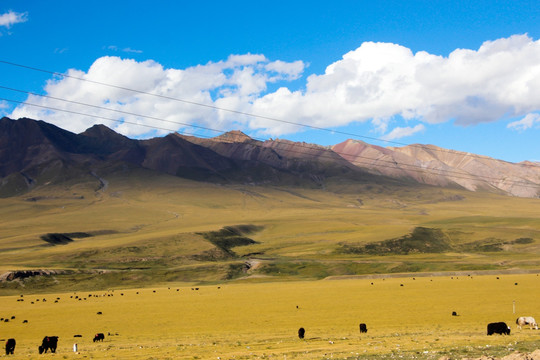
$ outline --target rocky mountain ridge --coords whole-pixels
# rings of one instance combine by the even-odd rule
[[[0,122],[0,196],[9,196],[30,190],[47,182],[57,182],[80,176],[95,176],[100,170],[120,163],[194,180],[224,183],[243,183],[324,187],[328,179],[347,179],[354,182],[400,185],[423,184],[441,187],[458,187],[473,191],[487,191],[523,197],[538,197],[540,193],[540,164],[528,162],[516,164],[477,155],[439,148],[433,145],[414,145],[384,148],[356,140],[350,140],[328,147],[279,139],[262,141],[256,140],[239,131],[232,131],[213,138],[200,138],[173,133],[166,136],[144,140],[134,140],[119,134],[104,125],[96,125],[78,135],[44,122],[25,118],[17,120],[2,118]]]
[[[484,190],[504,193],[521,197],[538,197],[540,181],[540,164],[530,162],[512,163],[479,155],[440,148],[436,146],[415,144],[402,147],[392,147],[384,148],[367,144],[357,140],[348,140],[331,148],[352,163],[375,174],[380,174],[395,178],[409,178],[421,183],[437,186],[448,186],[455,184],[468,190],[473,191]]]

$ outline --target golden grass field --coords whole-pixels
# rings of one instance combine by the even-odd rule
[[[516,350],[529,351],[540,348],[540,330],[516,329],[515,318],[519,315],[535,315],[539,318],[540,277],[535,274],[515,275],[454,276],[349,280],[331,280],[271,283],[244,283],[198,286],[199,290],[183,285],[138,289],[32,295],[20,296],[0,296],[0,316],[14,319],[0,325],[0,338],[16,338],[17,344],[14,359],[38,358],[37,348],[44,336],[59,335],[59,346],[54,358],[71,359],[83,358],[94,359],[349,359],[375,358],[437,359],[444,354],[457,357],[508,354]],[[503,320],[513,329],[510,335],[486,336],[486,324]],[[106,333],[105,342],[92,343],[92,339],[96,332]],[[297,331],[301,326],[307,330],[304,341],[297,337]],[[359,334],[359,322],[367,323],[367,334]],[[72,351],[74,342],[78,344],[79,355]],[[460,316],[450,316],[454,310]],[[73,338],[78,333],[83,338]]]
[[[540,331],[524,329],[517,332],[514,322],[518,315],[540,316],[540,277],[535,274],[540,271],[540,200],[428,187],[388,187],[384,185],[329,184],[326,189],[280,188],[269,186],[224,186],[199,183],[161,175],[125,173],[115,174],[106,190],[98,190],[95,183],[76,183],[37,188],[27,195],[0,199],[0,272],[28,269],[70,270],[70,273],[0,282],[0,317],[16,319],[0,323],[0,339],[15,337],[17,344],[15,359],[37,359],[37,348],[45,335],[60,335],[57,358],[120,359],[238,359],[273,358],[280,359],[439,358],[443,353],[459,357],[483,354],[507,354],[515,350],[533,350],[540,347]],[[375,255],[341,252],[343,245],[357,246],[403,236],[418,226],[443,230],[454,245],[470,250],[429,253]],[[233,248],[234,256],[212,258],[217,248],[200,234],[239,224],[260,225],[261,230],[248,236],[259,243]],[[46,233],[88,232],[94,235],[65,245],[50,246],[39,238]],[[486,324],[503,320],[513,327],[511,336],[486,336]],[[415,276],[357,279],[358,275],[420,273],[441,276]],[[102,344],[90,341],[96,332],[113,333]],[[306,340],[299,340],[296,332],[302,325],[306,330]],[[359,334],[359,322],[367,323],[368,334]],[[80,354],[72,353],[73,343],[78,342]],[[498,251],[489,250],[492,244],[502,244]],[[449,275],[453,271],[466,271],[458,276]],[[252,268],[243,268],[247,260]],[[461,316],[450,316],[454,310]]]

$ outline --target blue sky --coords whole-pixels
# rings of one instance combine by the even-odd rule
[[[514,162],[526,160],[540,161],[540,24],[540,7],[536,1],[312,1],[232,2],[144,1],[0,1],[0,99],[0,114],[14,118],[26,116],[47,121],[75,132],[80,132],[96,123],[102,123],[127,136],[141,138],[161,135],[174,131],[212,137],[223,131],[239,129],[256,138],[280,138],[329,145],[353,138],[384,146],[420,143],[479,154]],[[17,66],[13,64],[70,74],[70,79]],[[124,89],[134,89],[159,96],[131,92]],[[312,127],[294,126],[290,123],[301,123]],[[23,105],[14,100],[42,106]],[[333,129],[337,131],[322,131],[315,128]],[[41,97],[27,92],[50,96]]]

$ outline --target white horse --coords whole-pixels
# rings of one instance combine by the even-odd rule
[[[529,316],[525,317],[518,317],[516,320],[517,327],[520,329],[525,325],[529,325],[530,329],[534,329],[538,330],[538,326],[535,319],[533,317]]]

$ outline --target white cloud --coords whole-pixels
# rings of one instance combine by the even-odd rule
[[[0,100],[0,118],[4,117],[9,115],[9,110],[10,106],[9,103],[3,100]]]
[[[250,65],[254,65],[258,63],[266,62],[268,61],[264,55],[258,54],[251,54],[249,53],[244,55],[230,55],[225,63],[221,63],[225,65],[223,66],[230,67],[243,66]]]
[[[398,127],[394,128],[391,132],[380,138],[383,140],[395,140],[406,137],[411,136],[417,133],[425,130],[425,126],[423,124],[419,124],[413,127]]]
[[[409,119],[413,118],[429,123],[437,123],[453,120],[460,125],[471,125],[483,122],[492,122],[508,116],[518,116],[540,109],[540,52],[540,41],[534,41],[526,35],[516,35],[508,38],[486,42],[477,50],[456,49],[447,57],[433,55],[423,51],[413,54],[411,50],[397,44],[365,42],[357,49],[344,55],[342,59],[328,66],[324,74],[310,76],[307,80],[306,91],[298,96],[277,97],[273,94],[269,94],[255,102],[255,109],[262,102],[265,109],[291,108],[291,113],[279,112],[282,117],[295,120],[300,115],[307,116],[314,122],[328,126],[337,126],[372,119],[385,119],[399,116]],[[377,126],[385,125],[378,120]]]
[[[298,79],[301,75],[304,69],[305,65],[302,61],[295,61],[290,63],[279,60],[266,64],[265,68],[267,71],[274,72],[280,75],[276,80],[294,80]]]
[[[507,125],[507,128],[513,129],[519,131],[524,131],[531,128],[536,124],[540,125],[540,114],[536,113],[529,113],[531,114],[527,114],[522,120],[512,122]]]
[[[125,48],[123,48],[122,51],[128,53],[139,53],[137,54],[144,53],[142,52],[144,51],[140,50],[133,49],[129,47]]]
[[[0,116],[1,116],[5,115],[5,111],[9,108],[9,103],[3,100],[0,100]]]
[[[371,120],[371,124],[373,125],[375,132],[377,132],[383,134],[387,131],[390,118],[375,118]]]
[[[99,105],[105,105],[118,110],[223,130],[238,129],[256,130],[261,134],[277,136],[302,130],[299,126],[285,122],[296,122],[319,127],[337,127],[356,122],[371,121],[376,131],[387,133],[389,119],[414,119],[425,124],[452,121],[462,126],[524,116],[540,110],[540,41],[535,41],[526,35],[515,35],[510,37],[485,42],[478,50],[457,49],[446,57],[430,54],[424,51],[414,53],[409,49],[398,44],[366,42],[327,67],[323,74],[313,74],[306,78],[305,88],[294,91],[281,84],[277,90],[268,92],[268,84],[300,79],[306,65],[303,61],[286,62],[279,60],[271,61],[261,54],[230,55],[226,60],[199,65],[184,69],[166,69],[155,61],[138,62],[134,60],[106,57],[97,59],[88,71],[70,70],[71,74],[87,79],[158,94],[158,98],[71,79],[50,80],[45,90],[52,96]],[[20,105],[13,113],[12,117],[27,116],[46,120],[75,131],[81,131],[98,121],[69,114],[55,113]],[[127,115],[123,119],[177,130],[183,126]],[[396,128],[385,136],[394,139],[426,129],[419,125],[412,128]],[[148,129],[126,125],[116,127],[128,135],[144,135]],[[217,110],[213,106],[287,121],[280,122]],[[43,105],[73,109],[71,105],[31,97],[32,101]],[[88,112],[98,116],[116,116],[108,111],[76,107],[78,111]],[[164,98],[175,98],[203,104],[209,107],[197,106]],[[516,129],[525,128],[527,124],[524,118],[522,123],[508,126]]]
[[[10,10],[6,13],[0,15],[0,26],[8,28],[15,24],[20,23],[26,22],[28,19],[28,15],[25,11],[25,13],[20,13],[14,12]]]
[[[243,128],[249,127],[249,117],[222,111],[212,108],[217,106],[241,112],[251,110],[250,105],[266,88],[267,83],[276,81],[276,77],[287,79],[302,72],[297,62],[288,67],[286,62],[282,64],[283,71],[277,68],[269,72],[264,69],[270,63],[263,55],[231,55],[227,60],[183,69],[166,69],[155,61],[138,62],[131,59],[122,59],[118,57],[101,57],[95,61],[87,72],[72,69],[67,72],[70,77],[49,80],[44,89],[48,96],[125,112],[119,113],[36,96],[29,96],[26,102],[46,107],[87,114],[91,116],[84,116],[25,105],[18,106],[10,116],[14,118],[26,117],[42,119],[74,132],[80,132],[97,123],[102,123],[128,136],[143,136],[150,133],[156,134],[150,127],[165,128],[157,133],[163,134],[184,128],[184,125],[174,123],[192,124],[220,130],[229,130],[231,126]],[[99,117],[116,118],[121,122],[108,122]],[[113,84],[117,87],[104,86],[98,83]],[[143,124],[147,127],[135,126],[129,123]],[[155,94],[159,96],[151,96],[140,92]],[[138,89],[137,93],[125,89]],[[190,104],[190,102],[205,105],[201,106]],[[90,81],[80,81],[75,78],[81,78]],[[176,101],[170,99],[181,99],[186,101]]]
[[[141,50],[133,49],[129,47],[124,48],[120,49],[118,46],[114,45],[111,45],[104,47],[104,49],[117,52],[118,51],[124,52],[127,53],[135,53],[139,54],[144,52]]]

